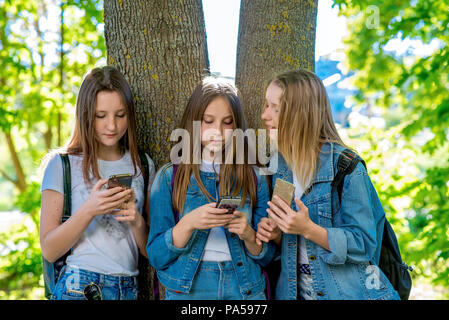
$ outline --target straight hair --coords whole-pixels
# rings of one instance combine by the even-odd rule
[[[204,112],[210,103],[215,99],[221,97],[227,101],[233,118],[233,130],[238,129],[246,130],[246,124],[239,94],[235,86],[225,79],[216,78],[208,76],[204,78],[200,84],[194,90],[185,108],[179,127],[186,130],[189,134],[190,138],[190,154],[189,159],[193,159],[194,149],[194,138],[193,125],[194,121],[202,121]],[[231,164],[224,162],[224,152],[222,152],[222,160],[220,165],[219,180],[219,195],[230,195],[235,196],[242,192],[242,206],[246,198],[249,195],[252,207],[255,205],[257,197],[257,186],[252,166],[246,163],[240,164],[236,164],[235,139],[233,142],[232,154],[233,160]],[[202,182],[199,173],[200,164],[186,163],[181,162],[178,166],[174,180],[172,203],[175,210],[181,213],[183,212],[185,198],[192,174],[202,192],[211,202],[215,200],[209,193]],[[247,155],[248,151],[248,141],[245,135],[244,144],[245,159],[248,159]]]
[[[134,98],[130,86],[122,74],[115,68],[111,66],[106,66],[95,68],[86,74],[81,85],[76,101],[75,124],[71,136],[65,146],[56,150],[48,155],[52,155],[57,152],[72,155],[83,155],[82,170],[85,183],[87,184],[91,183],[90,172],[95,179],[101,179],[98,167],[98,153],[99,143],[95,137],[94,127],[97,98],[98,93],[102,91],[117,92],[120,96],[124,105],[125,105],[128,124],[127,131],[119,141],[119,146],[122,153],[129,150],[134,169],[134,174],[137,174],[137,167],[143,172],[138,153],[136,131],[135,117]]]
[[[317,75],[307,69],[300,69],[277,74],[268,84],[273,83],[280,87],[282,91],[278,124],[278,149],[290,167],[294,169],[299,182],[305,191],[309,187],[318,170],[318,160],[322,145],[327,142],[335,143],[348,148],[343,142],[339,135],[333,119],[329,101],[324,85]]]

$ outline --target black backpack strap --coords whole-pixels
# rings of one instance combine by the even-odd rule
[[[172,180],[171,181],[172,194],[173,194],[175,178],[177,170],[179,165],[173,164]],[[175,223],[178,223],[179,219],[179,212],[177,211],[174,212],[175,218]]]
[[[344,149],[340,155],[337,162],[337,173],[334,178],[331,184],[331,188],[337,188],[340,203],[341,200],[343,184],[345,176],[353,172],[359,162],[362,162],[366,169],[366,164],[364,160],[359,157],[356,153],[349,149]]]
[[[68,154],[60,154],[61,160],[62,158],[63,170],[63,174],[64,196],[64,204],[63,213],[61,218],[61,222],[63,223],[71,217],[71,174],[70,163],[69,159]]]
[[[143,209],[145,212],[147,203],[147,198],[149,179],[149,164],[145,152],[141,151],[138,152],[143,171],[142,174],[143,174],[144,182],[144,200]],[[144,214],[143,216],[145,220],[146,223],[149,215]]]

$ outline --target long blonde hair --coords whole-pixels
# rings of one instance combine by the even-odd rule
[[[283,73],[276,76],[270,83],[274,83],[282,89],[278,126],[278,149],[290,167],[294,169],[299,182],[305,191],[309,187],[318,170],[318,159],[322,144],[328,142],[332,142],[347,148],[340,137],[334,123],[328,97],[324,86],[321,80],[312,72],[305,69],[301,69]]]

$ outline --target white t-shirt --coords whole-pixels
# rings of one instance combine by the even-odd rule
[[[116,221],[110,214],[95,216],[77,242],[73,247],[73,252],[67,259],[68,265],[104,274],[134,276],[138,274],[138,248],[131,230],[127,222]],[[98,180],[93,177],[91,185],[85,185],[82,170],[82,156],[69,155],[71,171],[72,215],[76,215],[76,211],[88,198],[94,185]],[[41,188],[41,192],[47,189],[54,190],[64,194],[62,161],[60,155],[55,155],[49,162],[45,170]],[[112,161],[98,160],[99,174],[103,180],[114,174],[135,173],[130,154],[128,150],[120,160]],[[136,197],[136,208],[141,213],[144,201],[144,177],[139,173],[137,178],[133,177],[132,184]],[[153,162],[147,154],[149,166],[149,190],[154,179],[155,171]]]
[[[299,238],[299,263],[302,264],[309,264],[308,258],[307,255],[307,251],[304,237],[300,235]],[[302,195],[303,195],[304,191],[299,182],[295,173],[295,169],[293,167],[292,173],[293,171],[293,181],[295,188],[295,197],[299,199],[301,199]]]
[[[214,227],[216,228],[211,228],[205,247],[202,259],[204,261],[228,261],[232,260],[225,232],[224,227]],[[200,166],[200,170],[206,172],[215,172],[211,162],[203,160]],[[218,180],[218,176],[220,165],[218,164],[214,164],[215,170]]]

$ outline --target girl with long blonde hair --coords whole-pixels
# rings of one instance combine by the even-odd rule
[[[376,192],[364,166],[359,162],[353,171],[344,178],[341,201],[331,185],[337,170],[337,161],[341,153],[348,148],[341,139],[334,123],[329,102],[324,85],[314,73],[303,69],[278,74],[270,81],[265,94],[265,106],[261,117],[270,133],[272,139],[277,140],[278,150],[278,167],[272,178],[273,186],[279,178],[294,184],[294,200],[290,204],[275,195],[269,203],[268,213],[271,219],[263,218],[258,227],[257,239],[261,242],[276,242],[281,249],[281,271],[276,290],[276,298],[305,300],[314,299],[398,299],[398,295],[385,275],[378,267],[385,215]]]

